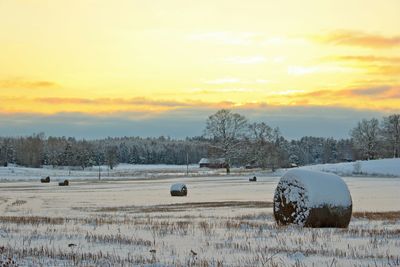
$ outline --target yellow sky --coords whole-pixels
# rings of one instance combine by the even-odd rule
[[[1,0],[0,8],[0,112],[8,114],[17,113],[42,113],[77,112],[93,114],[138,111],[158,112],[185,107],[257,107],[265,104],[273,106],[322,106],[345,107],[386,111],[398,111],[400,106],[400,0],[377,1],[373,0],[345,1],[278,1],[256,0],[251,1],[215,0],[190,1],[180,0],[137,1],[29,0]]]

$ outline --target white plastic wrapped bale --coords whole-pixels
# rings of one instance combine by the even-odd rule
[[[277,186],[274,197],[274,217],[279,225],[294,224],[307,227],[338,227],[343,228],[347,227],[350,221],[352,212],[352,201],[350,193],[347,186],[341,177],[334,174],[298,169],[293,169],[285,173],[281,178]]]
[[[187,186],[185,184],[181,183],[175,183],[177,184],[172,184],[170,190],[171,196],[187,196]]]

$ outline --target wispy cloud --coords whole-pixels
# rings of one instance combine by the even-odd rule
[[[330,61],[332,60],[337,61],[352,62],[373,63],[387,63],[400,64],[400,57],[386,57],[382,56],[364,55],[344,55],[342,56],[335,56],[324,58],[323,61]]]
[[[215,88],[211,89],[197,88],[192,89],[191,92],[198,94],[212,94],[231,93],[241,93],[256,92],[256,90],[252,88],[236,87],[234,88]],[[235,105],[234,102],[229,102],[233,105]],[[205,102],[203,104],[207,105]]]
[[[140,106],[146,106],[169,107],[179,107],[188,106],[191,104],[183,101],[159,100],[153,100],[146,98],[140,97],[127,99],[119,98],[71,98],[49,97],[43,98],[35,98],[34,101],[45,104],[59,105],[63,104],[84,105],[110,105],[129,106],[133,105]]]
[[[316,100],[320,99],[329,100],[340,103],[341,99],[350,99],[356,104],[357,100],[365,99],[374,100],[378,100],[398,98],[399,96],[400,86],[378,86],[372,87],[351,88],[339,90],[321,90],[305,93],[295,94],[290,97],[297,99],[312,99]],[[369,103],[363,103],[368,104]]]
[[[29,80],[17,78],[13,78],[15,79],[8,79],[0,80],[0,88],[3,89],[45,89],[54,88],[59,86],[58,84],[52,81],[42,80]]]
[[[400,77],[400,65],[376,65],[374,66],[370,66],[369,71],[369,73],[375,74],[384,75],[391,77]]]
[[[252,56],[244,57],[237,56],[233,57],[229,57],[225,59],[225,62],[232,64],[257,64],[264,63],[266,60],[267,59],[263,56]]]
[[[212,80],[206,81],[203,83],[210,84],[223,84],[236,83],[240,82],[240,79],[236,78],[226,77],[228,78],[223,78]]]
[[[271,83],[271,80],[263,79],[254,79],[243,80],[238,78],[230,77],[226,77],[222,78],[211,80],[204,81],[205,84],[215,85],[232,84],[243,84],[247,85],[262,84],[266,84]]]
[[[314,67],[296,66],[289,66],[287,70],[287,72],[289,75],[293,75],[298,76],[310,74],[317,72],[319,70],[318,67]]]
[[[375,48],[391,48],[400,46],[400,36],[395,36],[389,37],[377,34],[373,34],[364,32],[357,31],[341,30],[337,30],[339,31],[334,31],[327,34],[323,35],[314,36],[312,39],[318,42],[329,44],[338,45],[358,46],[362,47]]]
[[[262,44],[267,45],[278,45],[276,46],[284,44],[285,40],[285,38],[276,36],[277,37],[271,37],[266,39],[262,41]]]
[[[332,64],[318,64],[320,65],[308,66],[288,66],[287,68],[287,72],[289,75],[300,76],[312,74],[329,73],[351,73],[359,71],[358,69],[351,66],[344,66]]]
[[[254,32],[232,31],[222,31],[220,32],[206,32],[188,35],[186,40],[190,42],[196,42],[209,43],[223,45],[243,46],[254,45],[261,47],[273,47],[286,45],[295,46],[300,46],[305,44],[308,42],[305,38],[285,36],[272,36],[262,32]]]
[[[35,98],[23,97],[2,97],[2,104],[0,108],[0,114],[21,114],[25,113],[52,114],[67,112],[97,115],[109,115],[127,112],[147,114],[153,116],[174,110],[203,107],[212,109],[214,108],[261,107],[265,105],[274,106],[297,106],[301,105],[316,106],[359,108],[375,110],[400,110],[400,85],[386,85],[362,86],[335,90],[331,89],[306,92],[295,88],[268,94],[263,86],[247,86],[235,85],[215,86],[218,88],[198,88],[191,91],[187,98],[178,101],[173,99],[152,99],[139,97],[135,98],[79,98],[57,97],[39,97]],[[248,96],[263,92],[263,97],[255,99]],[[226,98],[226,101],[210,100],[218,96],[217,100]]]
[[[257,79],[255,82],[260,84],[264,84],[271,83],[271,80],[263,79]]]
[[[340,68],[347,69],[364,73],[376,75],[381,75],[389,77],[400,77],[400,57],[375,56],[371,55],[345,55],[343,56],[333,56],[322,58],[320,61],[324,64],[328,62],[338,64]]]
[[[256,39],[263,35],[259,33],[251,32],[208,32],[204,33],[193,34],[188,36],[188,40],[192,42],[209,42],[218,44],[229,45],[249,45],[255,43]]]

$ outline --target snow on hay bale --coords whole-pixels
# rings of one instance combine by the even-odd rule
[[[352,212],[352,201],[350,193],[346,184],[339,176],[333,174],[306,170],[298,169],[293,169],[285,173],[280,180],[277,186],[274,197],[274,217],[278,224],[282,225],[291,224],[291,223],[307,227],[338,227],[343,228],[347,227],[350,221]]]
[[[177,184],[172,184],[170,190],[171,196],[187,196],[187,188],[185,184],[181,183],[175,183]]]

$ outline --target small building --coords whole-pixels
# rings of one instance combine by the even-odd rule
[[[199,162],[199,167],[202,168],[226,168],[228,165],[225,160],[225,158],[202,158]]]

